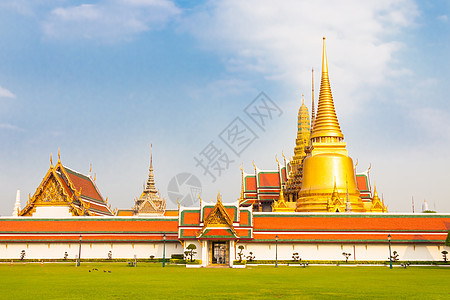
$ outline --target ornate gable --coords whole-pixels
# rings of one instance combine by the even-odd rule
[[[142,203],[139,209],[139,212],[142,213],[153,213],[158,212],[158,211],[150,201],[146,200],[144,203]]]
[[[280,191],[279,199],[272,204],[272,211],[276,212],[279,211],[289,212],[293,212],[295,211],[295,207],[293,206],[289,207],[288,202],[286,202],[284,197],[283,188],[281,188]]]
[[[328,212],[344,212],[345,210],[345,206],[339,195],[337,191],[336,183],[335,183],[333,192],[331,197],[328,202]]]
[[[81,187],[77,190],[70,179],[70,177],[61,163],[59,152],[58,150],[58,162],[54,167],[50,156],[51,165],[32,198],[31,195],[25,207],[19,212],[18,216],[32,216],[36,210],[36,207],[43,206],[67,206],[74,217],[75,216],[91,216],[95,215],[91,210],[91,203],[83,200],[81,196]]]
[[[225,208],[222,203],[222,200],[220,194],[218,194],[217,199],[217,203],[206,218],[204,222],[204,226],[197,234],[197,238],[207,238],[213,236],[220,236],[230,238],[239,238],[234,228],[233,223]],[[223,232],[231,233],[229,237],[223,235]],[[215,231],[220,231],[220,234],[215,234]]]
[[[375,185],[374,191],[374,195],[372,200],[372,204],[370,210],[372,212],[387,212],[387,209],[384,204],[379,198],[377,192],[376,187]]]

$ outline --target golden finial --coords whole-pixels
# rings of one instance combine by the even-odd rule
[[[379,197],[377,192],[376,183],[374,183],[374,194],[372,198],[372,202],[377,201],[375,200],[379,200]]]
[[[304,94],[302,94],[302,105],[304,105]]]
[[[92,163],[90,163],[89,176],[91,175],[92,169]]]
[[[62,162],[60,160],[60,148],[58,148],[58,163]]]
[[[217,202],[221,202],[222,198],[221,200],[220,189],[218,192],[217,198]]]
[[[257,168],[253,160],[252,163],[255,169],[255,173],[257,169]]]
[[[283,202],[285,201],[284,196],[283,190],[283,186],[281,186],[280,189],[279,197],[279,201]]]
[[[356,159],[356,162],[354,168],[356,170],[358,163],[358,159]]]
[[[284,160],[284,164],[286,168],[286,158],[283,152],[283,151],[282,149],[282,155]]]
[[[50,155],[51,168],[53,169],[52,155],[52,152]]]
[[[108,197],[106,197],[105,202],[106,205],[108,202]]]
[[[96,173],[94,173],[94,177],[93,180],[95,183],[96,179]]]
[[[318,107],[317,114],[314,121],[314,125],[311,134],[311,140],[315,141],[315,138],[327,137],[331,137],[336,138],[340,141],[344,138],[343,137],[337,117],[334,106],[328,72],[326,49],[325,42],[325,38],[323,38],[323,50],[322,73],[321,83],[319,95],[319,102]]]

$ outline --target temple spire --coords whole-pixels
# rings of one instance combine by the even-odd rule
[[[320,142],[322,137],[332,137],[331,142],[340,142],[344,139],[342,134],[335,110],[328,73],[327,59],[325,43],[325,38],[323,38],[323,51],[322,74],[317,113],[314,122],[314,126],[311,135],[311,140],[314,142]]]
[[[151,155],[149,171],[149,176],[147,180],[147,185],[145,191],[154,193],[158,193],[157,192],[155,184],[153,169],[152,162],[152,143],[151,145]]]
[[[240,203],[244,202],[244,176],[243,169],[242,165],[240,165],[241,175],[241,190]]]
[[[16,200],[12,215],[13,217],[17,217],[19,215],[20,207],[21,209],[20,198],[20,189],[18,189],[16,195]]]

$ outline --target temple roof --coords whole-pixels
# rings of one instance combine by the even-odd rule
[[[107,200],[104,200],[100,193],[93,178],[89,175],[82,174],[62,165],[58,152],[58,162],[54,167],[52,162],[50,167],[37,189],[34,195],[29,200],[26,205],[19,213],[20,216],[32,216],[37,206],[68,206],[73,215],[100,216],[110,216],[115,215],[107,205]]]

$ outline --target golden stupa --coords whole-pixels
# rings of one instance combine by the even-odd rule
[[[284,193],[286,196],[288,202],[296,202],[302,183],[302,162],[307,153],[305,151],[308,146],[310,142],[310,121],[308,109],[304,102],[304,95],[302,95],[302,104],[299,110],[298,115],[298,125],[297,132],[296,145],[294,149],[294,155],[290,163],[289,178],[286,183],[284,189]],[[295,204],[292,209],[295,210]]]
[[[310,148],[303,162],[302,186],[299,192],[296,207],[296,211],[301,212],[366,212],[365,208],[356,184],[355,173],[352,160],[348,155],[342,132],[335,111],[328,74],[326,51],[324,37],[323,47],[322,75],[317,113],[312,123],[310,139]]]

